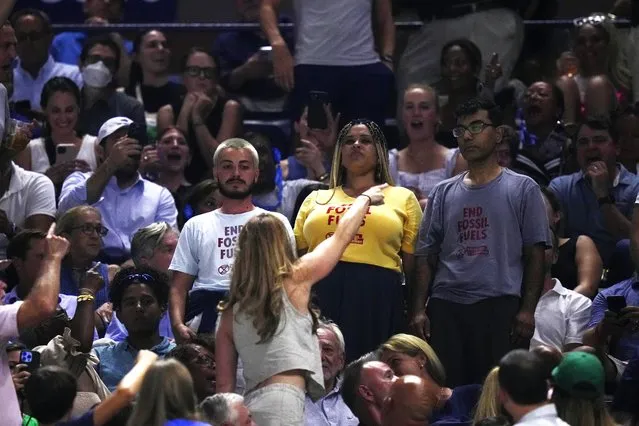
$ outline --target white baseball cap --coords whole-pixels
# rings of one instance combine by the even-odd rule
[[[98,134],[98,144],[101,144],[104,139],[116,132],[116,131],[125,127],[129,127],[133,122],[132,120],[126,117],[116,117],[108,120],[100,127]]]

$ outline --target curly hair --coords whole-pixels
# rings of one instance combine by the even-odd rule
[[[127,288],[134,284],[144,284],[151,288],[154,295],[163,311],[167,309],[169,293],[169,281],[166,275],[153,269],[146,267],[127,267],[120,270],[115,276],[112,282],[109,297],[115,310],[120,310],[123,296]]]

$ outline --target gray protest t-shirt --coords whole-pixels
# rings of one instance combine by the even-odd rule
[[[507,295],[520,296],[523,276],[523,247],[538,244],[550,245],[550,233],[543,196],[537,184],[529,177],[505,169],[498,177],[485,185],[469,186],[463,182],[465,173],[444,181],[437,185],[430,194],[428,206],[421,225],[416,250],[416,256],[438,255],[438,261],[432,288],[431,297],[442,299],[457,303],[470,304],[489,298]]]

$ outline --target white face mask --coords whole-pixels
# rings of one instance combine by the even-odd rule
[[[110,71],[102,61],[85,66],[82,71],[82,75],[83,79],[85,85],[92,88],[105,88],[112,80],[112,76]]]

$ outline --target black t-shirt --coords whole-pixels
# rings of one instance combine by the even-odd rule
[[[169,82],[161,87],[156,87],[144,85],[139,86],[142,99],[144,106],[146,112],[155,113],[162,107],[166,105],[172,105],[180,100],[186,92],[186,89],[180,84],[173,82]],[[135,93],[133,96],[137,98],[139,94]]]

